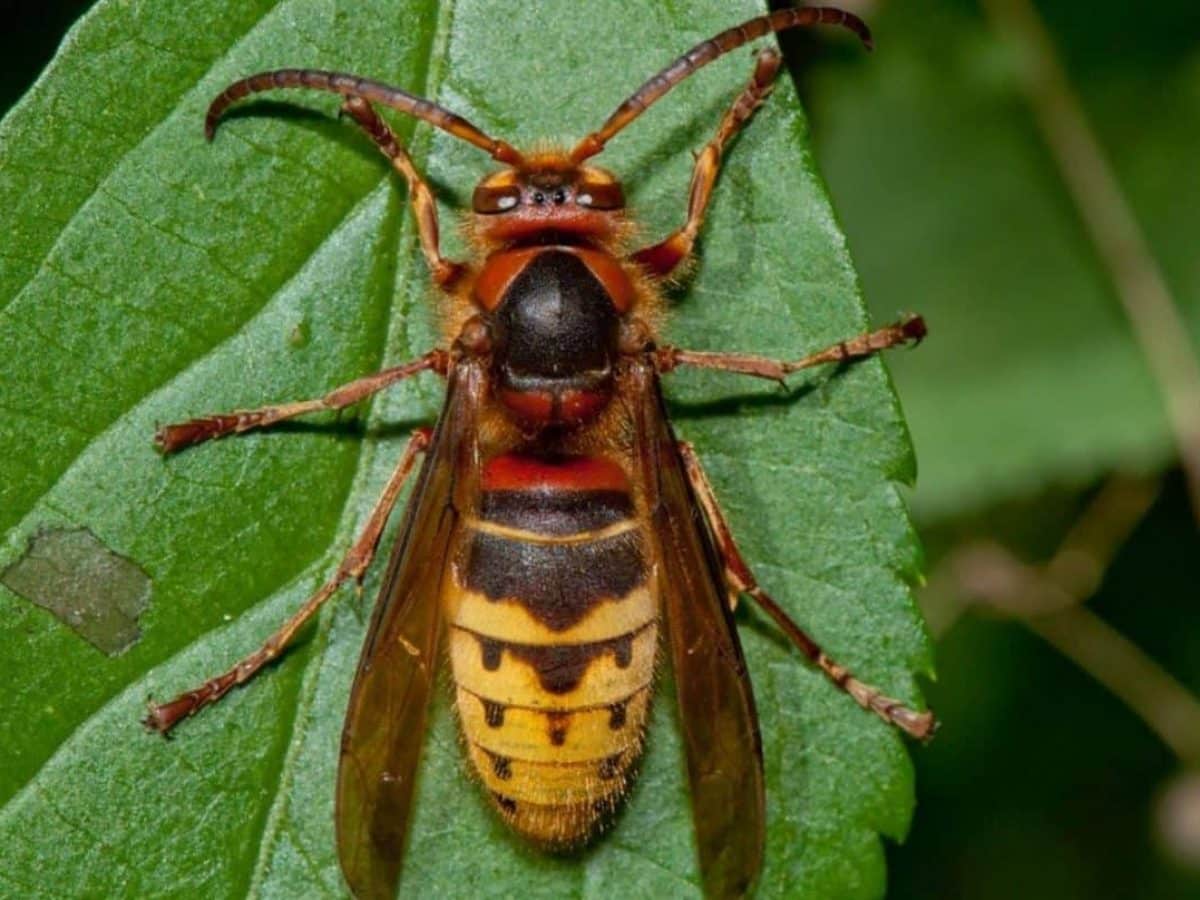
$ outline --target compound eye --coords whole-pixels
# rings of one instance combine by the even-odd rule
[[[485,184],[477,186],[474,192],[472,204],[475,212],[483,214],[496,214],[508,212],[514,209],[519,205],[521,198],[521,189],[517,186],[489,186]]]
[[[584,182],[577,188],[576,201],[578,205],[597,210],[612,210],[624,208],[625,204],[622,188],[616,183],[590,183]]]

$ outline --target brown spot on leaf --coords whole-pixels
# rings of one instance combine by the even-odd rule
[[[149,607],[152,585],[148,576],[133,562],[109,549],[87,528],[46,530],[35,535],[24,555],[0,574],[0,583],[27,600],[48,611],[98,649],[112,657],[121,654],[140,638],[139,616]]]

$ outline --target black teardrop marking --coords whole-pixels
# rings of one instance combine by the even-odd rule
[[[622,770],[620,765],[622,754],[618,753],[602,760],[599,765],[598,772],[600,778],[606,780],[610,780],[618,776]]]
[[[620,730],[625,726],[627,718],[627,701],[617,702],[609,706],[610,715],[609,724],[610,729],[615,731]]]
[[[567,728],[570,718],[569,714],[555,713],[548,713],[549,737],[551,744],[555,746],[564,746],[567,732]]]
[[[499,668],[501,660],[502,644],[498,641],[481,636],[480,635],[479,640],[482,656],[482,664],[485,670],[490,671],[494,671]]]
[[[504,780],[509,780],[512,776],[511,759],[507,757],[493,754],[492,758],[493,770],[497,778]]]
[[[499,728],[503,726],[506,707],[502,704],[494,701],[481,698],[487,725],[492,728]]]
[[[621,669],[625,669],[630,665],[632,660],[633,638],[632,634],[628,634],[613,640],[613,648],[616,665]]]

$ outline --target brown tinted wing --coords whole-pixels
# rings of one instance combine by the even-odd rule
[[[700,507],[693,496],[664,407],[656,373],[647,365],[638,365],[631,374],[631,394],[639,414],[638,443],[646,489],[661,556],[660,584],[686,751],[694,819],[706,896],[713,898],[740,897],[748,891],[762,866],[765,836],[765,805],[760,737],[749,676],[723,586],[722,570]]]
[[[476,471],[476,418],[483,380],[474,364],[464,363],[451,374],[445,405],[407,509],[366,639],[352,691],[341,743],[336,808],[339,860],[348,883],[359,900],[391,900],[395,895],[412,807],[413,792],[439,656],[442,611],[440,597],[450,540],[464,497],[464,477]]]

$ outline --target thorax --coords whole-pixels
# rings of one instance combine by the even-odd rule
[[[618,361],[622,317],[630,310],[635,292],[633,283],[621,264],[605,251],[582,246],[549,244],[515,248],[492,253],[484,262],[471,291],[474,304],[482,310],[492,341],[493,381],[497,398],[521,421],[537,425],[577,425],[595,417],[610,403],[613,393],[614,371]]]

